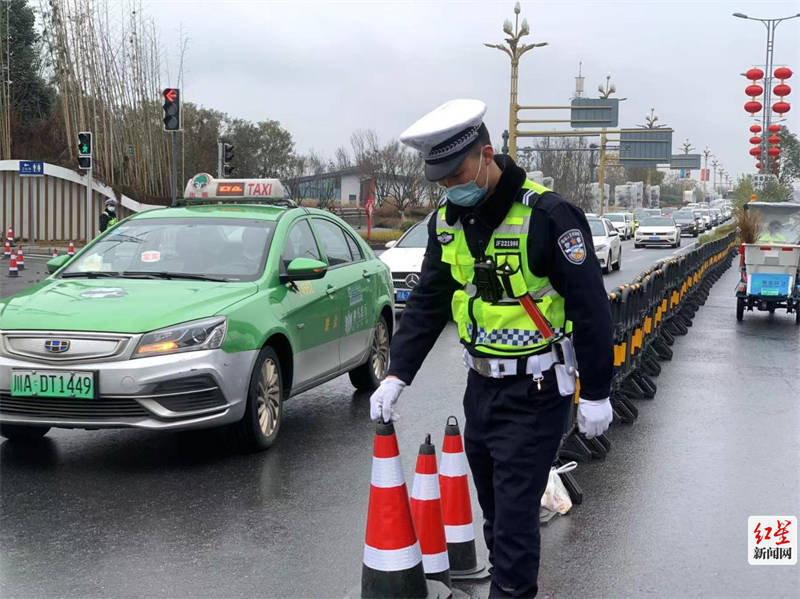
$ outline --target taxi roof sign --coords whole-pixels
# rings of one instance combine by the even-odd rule
[[[230,202],[245,201],[249,203],[256,201],[262,201],[266,203],[290,202],[289,198],[282,183],[277,179],[272,178],[256,179],[215,179],[207,173],[199,173],[189,180],[184,192],[184,199],[193,202],[223,201]]]

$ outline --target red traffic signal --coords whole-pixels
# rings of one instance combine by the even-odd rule
[[[162,95],[165,101],[163,105],[164,113],[163,122],[165,131],[177,131],[181,129],[180,106],[180,90],[177,88],[168,88],[163,90]]]

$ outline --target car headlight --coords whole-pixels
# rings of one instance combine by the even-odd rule
[[[132,357],[138,358],[200,350],[216,349],[220,347],[225,337],[228,320],[224,317],[212,317],[188,322],[153,331],[142,336]]]

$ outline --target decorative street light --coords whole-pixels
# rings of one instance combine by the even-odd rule
[[[757,21],[763,23],[767,31],[767,38],[765,68],[764,80],[765,84],[762,120],[763,131],[767,130],[770,124],[772,104],[773,55],[775,32],[777,25],[783,21],[800,17],[800,13],[786,17],[774,19],[764,19],[751,17],[742,13],[737,12],[732,15],[739,18]],[[763,173],[769,172],[769,157],[765,157],[759,170]],[[746,104],[746,110],[754,115],[758,110],[751,110],[759,103],[753,100]],[[788,103],[783,102],[779,102],[779,111],[784,109],[788,110]]]
[[[530,33],[530,28],[526,19],[523,18],[520,28],[519,17],[521,10],[519,2],[514,6],[515,20],[513,30],[510,20],[506,19],[503,25],[503,32],[509,36],[504,40],[507,45],[499,44],[483,43],[486,47],[498,49],[506,53],[511,58],[511,83],[509,109],[509,123],[508,154],[516,160],[517,140],[517,128],[518,122],[517,115],[519,108],[517,97],[518,66],[520,57],[532,48],[546,46],[547,42],[527,44],[520,44],[520,39]]]

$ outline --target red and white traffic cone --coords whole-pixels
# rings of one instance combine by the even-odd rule
[[[7,231],[7,237],[6,241],[7,241],[9,245],[13,245],[14,241],[13,227],[9,227]]]
[[[445,530],[450,567],[450,576],[452,580],[472,580],[485,579],[490,575],[486,564],[478,561],[475,548],[475,538],[467,470],[467,462],[456,416],[449,416],[446,424],[439,475]]]
[[[59,257],[58,256],[58,250],[55,248],[54,247],[52,253],[51,258]]]
[[[11,247],[10,243],[7,241],[5,242],[4,251],[4,259],[9,259],[11,255]]]
[[[9,268],[8,277],[19,277],[17,262],[16,254],[12,254],[9,261]]]
[[[74,245],[72,241],[70,241],[68,247],[67,255],[72,256],[75,254],[75,250]]]
[[[443,583],[425,578],[420,547],[415,531],[393,423],[378,422],[374,442],[369,503],[367,519],[361,583],[360,589],[355,589],[347,596],[383,599],[407,597],[418,598],[450,598],[451,592]]]
[[[21,245],[17,250],[17,263],[19,270],[24,270],[24,260],[23,249]]]
[[[411,496],[411,509],[422,552],[423,566],[426,578],[444,583],[449,587],[451,586],[448,557],[435,452],[435,447],[431,443],[431,438],[428,434],[419,450]]]

